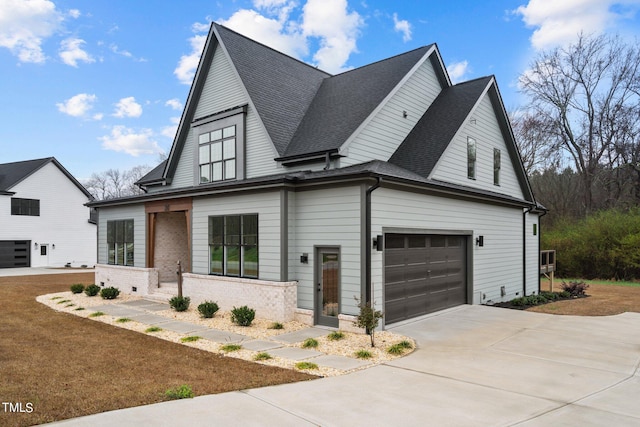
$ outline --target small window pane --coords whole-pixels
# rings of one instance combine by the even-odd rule
[[[107,221],[107,244],[111,244],[115,242],[115,222],[111,221]]]
[[[411,248],[425,248],[426,246],[426,236],[422,235],[412,235],[408,236],[408,247]]]
[[[235,159],[231,159],[233,160],[227,160],[223,163],[225,163],[224,170],[225,168],[225,179],[232,179],[236,177],[236,170],[235,166],[236,164]]]
[[[386,249],[395,249],[404,248],[405,246],[405,240],[404,236],[400,235],[392,234],[385,234],[384,238],[385,246]]]
[[[446,237],[444,236],[431,236],[430,243],[430,247],[445,247],[446,245]]]
[[[226,238],[225,240],[225,244],[232,245],[240,245],[240,233],[241,229],[240,222],[240,216],[227,216],[225,219],[225,234]]]
[[[210,163],[210,147],[209,145],[199,146],[199,164],[205,164]]]
[[[500,179],[501,159],[501,153],[499,149],[494,149],[494,185],[499,185],[500,183]]]
[[[123,242],[124,240],[124,221],[117,221],[116,224],[116,242]]]
[[[211,181],[211,169],[209,164],[204,165],[200,166],[200,182],[202,183],[206,183]]]
[[[115,244],[109,244],[108,247],[108,264],[114,265],[115,263]]]
[[[222,160],[222,142],[219,142],[211,144],[211,161],[214,162]]]
[[[221,139],[222,137],[222,130],[218,129],[219,130],[212,131],[211,134],[211,141],[215,141]]]
[[[209,136],[210,138],[210,134],[208,133],[203,134],[199,135],[198,140],[199,144],[201,144],[206,143],[210,141]]]
[[[460,236],[449,236],[447,241],[448,245],[446,246],[451,247],[461,247],[463,244],[464,238]]]
[[[235,125],[223,129],[223,138],[232,137],[230,136],[235,136]]]
[[[222,180],[222,162],[217,162],[219,163],[213,163],[212,167],[213,169],[212,177],[212,181],[218,181]]]
[[[210,273],[215,274],[224,274],[223,265],[223,259],[224,249],[222,245],[210,245]]]
[[[133,220],[126,220],[124,226],[125,224],[125,230],[124,241],[128,243],[133,243],[134,239],[134,225]]]
[[[120,243],[116,243],[116,254],[117,264],[120,265],[125,265],[124,250],[124,244]]]
[[[258,277],[258,246],[244,246],[243,249],[243,276],[254,277]]]
[[[244,215],[242,218],[243,226],[242,230],[243,240],[242,245],[257,245],[258,227],[258,215]]]
[[[240,275],[240,246],[226,246],[226,271],[228,275],[236,276]]]
[[[226,159],[235,158],[235,139],[224,140],[223,158],[226,160]]]
[[[134,264],[134,254],[133,250],[134,248],[134,244],[132,243],[126,243],[126,263],[125,265],[129,266],[133,266]]]

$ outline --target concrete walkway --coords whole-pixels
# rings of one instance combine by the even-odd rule
[[[35,275],[54,274],[85,273],[94,273],[94,268],[63,268],[35,267],[19,267],[17,268],[0,268],[0,277],[23,276]]]
[[[392,328],[396,332],[416,338],[419,348],[409,356],[381,365],[341,376],[305,382],[199,397],[109,412],[55,423],[61,426],[202,426],[206,425],[281,426],[369,426],[373,425],[432,426],[640,426],[640,369],[640,313],[630,313],[606,317],[556,316],[480,306],[463,306]]]

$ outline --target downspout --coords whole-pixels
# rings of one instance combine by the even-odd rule
[[[542,214],[538,216],[538,294],[540,293],[541,285],[541,277],[539,272],[541,259],[541,234],[542,232],[541,223],[540,219],[547,214],[548,211],[544,210]]]
[[[527,233],[526,220],[527,216],[536,206],[532,206],[523,212],[523,291],[522,296],[526,296],[527,271],[526,268],[526,242],[527,244],[526,237]],[[539,288],[538,291],[539,294]]]
[[[380,187],[382,180],[380,177],[376,177],[376,183],[368,189],[366,190],[365,199],[365,235],[366,233],[365,243],[365,303],[369,302],[373,303],[371,300],[372,291],[371,274],[371,260],[372,256],[371,252],[372,248],[371,237],[371,231],[372,227],[371,222],[371,193]],[[377,243],[382,245],[382,242]]]

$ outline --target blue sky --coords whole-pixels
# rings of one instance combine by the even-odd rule
[[[480,1],[462,0],[441,1],[325,0],[236,0],[232,1],[172,0],[137,1],[125,0],[0,0],[0,93],[3,107],[0,124],[0,163],[54,156],[80,181],[111,168],[124,170],[140,165],[156,166],[160,153],[169,150],[210,21],[215,21],[334,74],[436,42],[454,82],[495,74],[507,109],[512,110],[527,102],[518,92],[517,81],[537,52],[570,43],[581,30],[588,33],[616,32],[631,42],[640,35],[639,0],[528,0]]]

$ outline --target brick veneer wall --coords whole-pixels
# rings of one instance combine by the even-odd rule
[[[156,231],[154,257],[154,265],[159,271],[159,277],[161,282],[176,282],[177,261],[181,261],[183,269],[188,270],[190,261],[186,221],[184,212],[164,212],[157,215],[156,224]]]
[[[97,285],[108,287],[112,286],[117,288],[123,293],[135,295],[145,296],[153,292],[158,287],[159,279],[159,274],[157,269],[130,267],[110,265],[98,264],[95,269],[95,280]],[[132,290],[136,287],[136,291]]]

